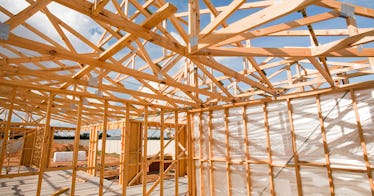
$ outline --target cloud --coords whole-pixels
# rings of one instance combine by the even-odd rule
[[[186,44],[181,36],[177,33],[173,31],[170,33],[181,45],[186,46]]]

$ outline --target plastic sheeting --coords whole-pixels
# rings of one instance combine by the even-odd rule
[[[374,165],[374,111],[374,91],[372,90],[358,90],[360,91],[355,91],[356,100],[361,122],[367,149],[369,161],[371,165]]]
[[[265,118],[264,105],[255,105],[253,106],[230,108],[226,119],[224,109],[211,111],[211,120],[208,112],[198,113],[193,114],[193,140],[194,147],[196,187],[198,195],[209,195],[211,190],[217,195],[228,195],[229,191],[234,195],[248,195],[247,175],[250,171],[250,182],[252,195],[270,195],[269,159],[267,149],[267,136],[265,126]],[[357,126],[355,114],[350,93],[349,91],[340,93],[320,95],[322,115],[324,122],[331,164],[332,168],[361,169],[366,169]],[[296,169],[292,165],[294,161],[290,120],[287,101],[279,101],[266,104],[269,129],[270,148],[272,156],[274,189],[277,195],[297,195]],[[299,161],[305,162],[326,164],[321,128],[316,97],[291,99],[292,117]],[[374,112],[374,89],[355,91],[356,100],[368,153],[369,161],[374,165]],[[332,171],[336,195],[370,195],[370,188],[367,173],[352,172],[348,173],[336,169]],[[300,166],[300,176],[303,193],[309,195],[328,195],[330,191],[328,175],[326,167],[314,166]],[[246,120],[247,124],[248,137],[248,146],[246,146],[244,124]],[[249,153],[249,172],[246,167],[246,149]],[[226,134],[225,120],[227,120],[228,138]],[[246,109],[246,119],[243,120],[244,109]],[[227,158],[235,163],[227,163]],[[212,190],[210,184],[214,185]],[[287,167],[280,167],[287,164]],[[229,150],[227,154],[227,146]]]
[[[330,153],[330,161],[332,166],[337,167],[344,167],[347,165],[351,165],[357,168],[365,169],[365,165],[363,157],[363,152],[361,146],[357,129],[355,114],[352,103],[352,100],[349,92],[341,92],[343,93],[338,93],[326,95],[321,96],[321,103],[322,113],[324,117],[324,124],[326,131],[326,136],[329,149]]]
[[[324,151],[323,144],[323,140],[321,136],[321,128],[319,120],[317,103],[315,97],[300,99],[291,100],[293,115],[293,122],[295,133],[296,138],[296,142],[298,150],[299,160],[303,161],[312,162],[318,162],[325,163]]]

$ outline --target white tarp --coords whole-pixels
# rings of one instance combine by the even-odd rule
[[[196,160],[196,184],[198,195],[210,195],[210,178],[214,181],[214,194],[219,195],[228,195],[228,184],[232,184],[231,191],[232,195],[247,195],[247,184],[246,151],[243,113],[245,107],[228,108],[228,139],[226,135],[225,122],[225,113],[223,109],[212,111],[211,131],[209,121],[209,112],[203,112],[201,121],[198,113],[193,115],[193,137],[195,156],[203,161]],[[320,95],[322,116],[326,134],[331,166],[337,168],[366,169],[354,110],[350,93],[350,91],[332,94]],[[287,100],[267,103],[268,120],[270,140],[270,148],[272,156],[274,185],[277,195],[290,195],[297,194],[296,172],[294,167],[279,167],[286,164],[294,165],[294,156],[292,146],[292,139]],[[291,99],[292,119],[296,141],[296,146],[300,161],[305,162],[326,164],[321,128],[316,97]],[[248,148],[250,160],[256,162],[249,165],[252,195],[270,195],[270,182],[267,147],[267,139],[266,135],[264,105],[246,106],[246,117],[248,132]],[[355,91],[359,115],[363,131],[370,163],[374,165],[374,89]],[[333,170],[332,174],[336,195],[370,195],[370,186],[366,172],[360,173]],[[326,195],[330,193],[329,181],[326,167],[312,166],[300,166],[300,174],[303,193],[307,195]],[[238,164],[227,164],[227,158]],[[210,165],[209,158],[209,150],[211,150],[212,158]],[[203,183],[204,190],[200,190],[200,183]],[[229,147],[229,158],[227,152],[227,147]],[[210,170],[213,166],[212,177]],[[202,126],[200,131],[200,120]]]
[[[73,151],[66,151],[64,152],[56,152],[54,153],[53,162],[72,162],[73,160]],[[86,152],[84,151],[78,151],[78,161],[82,161],[86,160]]]

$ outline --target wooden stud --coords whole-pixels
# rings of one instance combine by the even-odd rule
[[[360,118],[360,115],[358,111],[357,103],[355,94],[353,90],[351,88],[350,92],[353,106],[355,113],[356,122],[358,130],[359,138],[360,138],[360,142],[363,153],[363,157],[364,159],[367,172],[367,175],[370,183],[370,187],[372,195],[374,195],[374,184],[373,180],[372,171],[369,160],[367,151],[366,144]]]
[[[198,142],[199,148],[199,165],[199,170],[200,186],[199,184],[200,193],[201,195],[205,195],[206,191],[205,182],[205,178],[203,170],[203,163],[204,165],[203,158],[204,160],[203,153],[203,148],[202,148],[204,144],[203,135],[204,134],[203,129],[203,114],[201,111],[199,114],[199,144]],[[196,139],[195,137],[195,142],[197,143]]]
[[[47,146],[50,140],[50,137],[52,137],[52,134],[49,132],[51,131],[50,128],[51,112],[53,103],[54,94],[52,93],[50,93],[48,99],[48,105],[46,113],[45,124],[43,136],[42,150],[40,163],[39,170],[38,182],[37,186],[37,190],[36,195],[39,196],[41,195],[42,185],[44,171],[46,168],[47,163],[46,163],[48,160],[48,154],[47,154],[49,146]]]
[[[226,173],[227,181],[228,195],[232,195],[232,188],[231,171],[231,163],[230,150],[229,133],[229,124],[228,120],[229,114],[228,108],[225,108],[224,111],[224,123],[225,129],[226,147]]]
[[[95,167],[96,168],[97,166],[98,150],[98,139],[99,141],[98,131],[95,125],[93,128],[94,141],[93,146],[93,155],[92,160],[93,158],[92,162],[93,160],[91,167]],[[93,169],[93,171],[92,175],[96,176],[97,172],[97,170],[95,169]]]
[[[125,170],[122,183],[122,195],[125,196],[126,196],[127,192],[128,178],[130,152],[130,137],[129,139],[130,135],[130,104],[127,103],[126,106],[126,113],[125,132],[125,154],[124,158],[125,166]]]
[[[295,166],[296,179],[297,185],[298,195],[301,196],[303,195],[301,178],[300,173],[300,168],[299,164],[298,151],[296,141],[295,128],[294,130],[293,118],[292,105],[291,107],[290,99],[287,99],[288,113],[289,120],[290,126],[291,135],[292,143],[293,157]]]
[[[1,153],[0,156],[0,176],[2,173],[2,171],[4,159],[6,155],[6,151],[8,140],[10,128],[10,123],[11,125],[13,111],[15,95],[16,95],[16,88],[13,88],[9,99],[9,104],[7,120],[4,130],[4,135],[2,139]]]
[[[214,138],[213,131],[212,115],[212,111],[210,110],[208,116],[209,137],[208,147],[209,155],[209,183],[210,195],[213,196],[215,195],[215,191],[214,174],[214,165],[212,160],[214,155],[213,152],[213,141],[214,143],[213,136]]]
[[[143,194],[144,196],[147,192],[147,188],[146,186],[147,184],[147,180],[148,164],[148,155],[147,151],[148,137],[148,106],[144,106],[144,113],[143,132],[143,143],[144,141],[143,148],[143,159],[142,163],[143,171],[142,181],[143,187]]]
[[[193,125],[191,121],[192,115],[191,113],[187,112],[187,141],[188,139],[187,146],[188,152],[187,169],[188,185],[189,183],[188,189],[189,195],[196,195],[195,184],[194,174],[193,165],[194,165],[193,154],[192,137]]]
[[[121,131],[121,146],[120,159],[119,180],[119,184],[122,185],[124,173],[126,172],[125,169],[125,138],[125,122],[122,122]]]
[[[175,110],[174,113],[175,126],[174,131],[174,139],[175,147],[174,145],[175,159],[175,186],[175,195],[178,195],[179,193],[179,179],[180,171],[179,166],[180,168],[179,159],[179,125],[179,121],[178,116],[179,114],[177,110]]]
[[[197,50],[198,42],[198,36],[200,29],[200,15],[199,11],[200,11],[199,1],[193,0],[189,0],[188,3],[188,25],[189,39],[188,51],[191,53],[196,50]]]
[[[246,160],[245,166],[246,168],[247,191],[247,195],[251,196],[252,194],[252,189],[251,176],[251,172],[250,163],[247,163],[250,159],[249,145],[248,132],[248,128],[247,111],[247,107],[245,106],[243,106],[243,121],[242,121],[244,129],[244,145],[245,151],[244,149]]]
[[[107,130],[108,114],[108,102],[109,101],[105,100],[104,107],[103,125],[102,130],[101,154],[100,161],[100,173],[99,190],[99,194],[97,195],[102,196],[104,193],[104,177],[105,163],[106,145]]]
[[[329,151],[327,141],[326,135],[326,131],[324,125],[324,121],[322,113],[321,105],[320,101],[320,97],[318,94],[316,97],[316,100],[318,111],[319,120],[321,129],[321,133],[323,141],[324,150],[326,163],[326,167],[328,175],[329,181],[330,192],[331,196],[335,196],[335,191],[332,174]]]
[[[269,168],[268,172],[269,176],[270,188],[271,195],[275,196],[276,195],[275,190],[274,179],[272,161],[272,155],[270,139],[269,127],[268,118],[267,103],[264,103],[263,112],[264,110],[264,123],[266,134],[266,146],[268,158],[268,166]]]
[[[164,194],[164,127],[164,111],[161,107],[160,116],[160,121],[161,125],[160,130],[160,166],[159,170],[160,180],[160,195],[163,196]]]
[[[78,103],[77,121],[75,135],[74,139],[74,143],[73,162],[73,168],[72,179],[70,195],[73,196],[75,195],[75,188],[76,182],[77,168],[78,156],[80,137],[81,122],[82,114],[82,107],[83,99],[84,98],[80,97],[79,104]]]

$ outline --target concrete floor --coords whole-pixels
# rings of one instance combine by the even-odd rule
[[[13,178],[0,178],[0,195],[34,195],[36,194],[38,175],[34,175],[32,176],[25,176]],[[62,171],[55,171],[44,173],[41,195],[49,195],[62,188],[67,187],[71,188],[71,178],[72,170],[64,170]],[[91,176],[84,172],[78,170],[77,175],[77,179],[75,195],[98,195],[99,183],[99,178],[97,177]],[[122,191],[122,187],[116,183],[108,180],[104,180],[104,195],[121,195]],[[174,179],[164,181],[164,195],[174,195],[175,186],[174,185]],[[186,176],[179,178],[179,195],[185,195],[188,189],[187,180]],[[142,185],[127,187],[127,195],[142,195]],[[158,185],[151,195],[159,195],[159,187]],[[60,195],[70,195],[70,191],[68,191]],[[147,183],[148,188],[152,186],[152,183]]]

